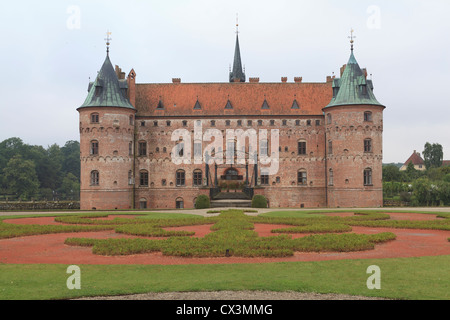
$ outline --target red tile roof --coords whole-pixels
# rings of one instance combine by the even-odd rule
[[[139,116],[188,116],[253,115],[323,115],[322,108],[328,105],[332,98],[332,82],[324,83],[179,83],[157,84],[136,84],[136,101],[135,105]],[[266,99],[269,109],[262,109],[264,100]],[[228,99],[233,108],[225,109]],[[292,108],[295,100],[296,100],[300,109]],[[199,102],[201,109],[194,109],[197,101]],[[157,109],[160,101],[164,109]]]
[[[411,161],[413,164],[414,165],[423,165],[425,164],[423,159],[421,157],[419,152],[418,154],[415,150],[414,152],[405,163],[405,165],[408,165]]]

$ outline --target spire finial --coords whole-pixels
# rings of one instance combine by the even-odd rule
[[[236,34],[240,33],[239,32],[239,28],[238,30],[239,26],[238,17],[238,13],[236,13]]]
[[[108,36],[105,39],[107,47],[107,54],[109,57],[109,50],[110,42],[112,39],[110,38],[111,32],[107,31],[106,35]]]
[[[357,37],[353,35],[354,32],[353,27],[350,32],[352,34],[348,37],[350,40],[351,46],[351,50],[353,53],[353,49],[354,39]]]

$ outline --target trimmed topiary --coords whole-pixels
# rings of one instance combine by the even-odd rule
[[[254,195],[252,199],[252,208],[267,208],[267,199],[262,195]]]
[[[210,208],[210,200],[208,196],[206,195],[199,195],[196,200],[195,204],[195,208],[198,209],[203,209]]]

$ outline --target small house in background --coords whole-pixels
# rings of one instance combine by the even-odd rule
[[[421,171],[425,171],[426,169],[425,163],[418,151],[417,153],[415,149],[413,153],[399,170],[401,171],[406,171],[409,163],[411,162],[414,166],[415,169]]]

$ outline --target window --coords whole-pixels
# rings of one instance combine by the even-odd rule
[[[283,126],[287,126],[287,120],[282,120],[282,124]]]
[[[99,172],[97,171],[92,171],[91,174],[91,186],[98,186],[99,184]]]
[[[99,122],[99,115],[98,113],[95,113],[91,114],[91,123],[94,124],[98,124]]]
[[[316,126],[320,126],[321,124],[320,120],[316,120],[315,123]]]
[[[328,154],[333,154],[333,145],[332,141],[328,141]]]
[[[99,145],[98,141],[94,140],[92,142],[91,140],[90,151],[90,155],[94,155],[94,156],[99,154]]]
[[[134,125],[134,118],[135,117],[131,116],[129,118],[129,125]]]
[[[296,120],[295,123],[296,126],[300,126],[300,120]]]
[[[140,186],[148,186],[148,182],[149,178],[148,171],[144,170],[140,171]]]
[[[231,122],[230,120],[226,120],[226,126],[230,126]]]
[[[153,124],[154,127],[157,127],[158,125],[158,121],[154,121]]]
[[[194,145],[194,157],[201,157],[202,155],[202,143],[200,142],[195,142]]]
[[[216,123],[216,121],[215,120],[211,120],[211,126],[214,127],[215,127]]]
[[[270,120],[270,125],[273,126],[275,125],[275,120]]]
[[[307,120],[307,126],[311,126],[311,120]]]
[[[264,140],[260,142],[260,155],[264,156],[268,156],[268,141],[266,140]]]
[[[257,122],[258,126],[262,126],[263,125],[263,121],[262,120],[258,120]]]
[[[158,147],[156,147],[155,152],[158,153],[160,152],[160,148]]]
[[[139,156],[146,156],[147,152],[147,143],[142,141],[140,143],[139,141],[139,146],[138,150],[139,152]]]
[[[129,142],[129,155],[133,155],[133,142]]]
[[[162,186],[166,186],[167,184],[167,183],[166,179],[162,179],[161,184]]]
[[[331,114],[327,114],[327,124],[331,124],[332,122],[332,115]]]
[[[200,170],[195,170],[193,174],[193,185],[196,186],[202,186],[202,171]]]
[[[182,121],[182,126],[185,127],[187,126],[187,121],[185,120]]]
[[[183,209],[184,207],[184,202],[183,198],[177,198],[176,201],[176,209]]]
[[[171,121],[166,121],[166,126],[169,126],[167,127],[171,126]]]
[[[367,122],[371,122],[372,120],[372,112],[368,111],[369,112],[365,112],[364,115],[364,121]]]
[[[247,123],[248,126],[252,126],[252,120],[248,120]]]
[[[307,185],[307,174],[306,170],[302,170],[304,169],[300,170],[299,170],[297,174],[297,184],[300,185]]]
[[[145,127],[146,123],[145,121],[141,121],[140,125],[141,127]]]
[[[276,177],[276,183],[280,183],[281,182],[281,178],[280,177]]]
[[[242,120],[237,120],[237,126],[242,126]]]
[[[306,142],[304,141],[299,141],[298,144],[298,155],[306,155]]]
[[[131,170],[128,172],[128,184],[130,185],[134,184],[133,178],[133,174]]]
[[[364,142],[364,151],[365,153],[369,153],[372,152],[372,140],[370,139],[365,139]]]
[[[176,186],[185,186],[185,171],[183,170],[178,170],[176,173]]]
[[[261,185],[269,185],[269,175],[267,174],[261,174]]]
[[[371,186],[372,184],[372,169],[368,168],[364,170],[364,185],[367,186]]]
[[[147,200],[145,198],[141,198],[139,202],[139,205],[140,209],[147,209]]]
[[[330,169],[329,172],[329,186],[333,186],[334,184],[334,174],[333,169]]]
[[[178,155],[179,157],[183,157],[184,155],[184,143],[178,143],[175,150],[178,150]]]

